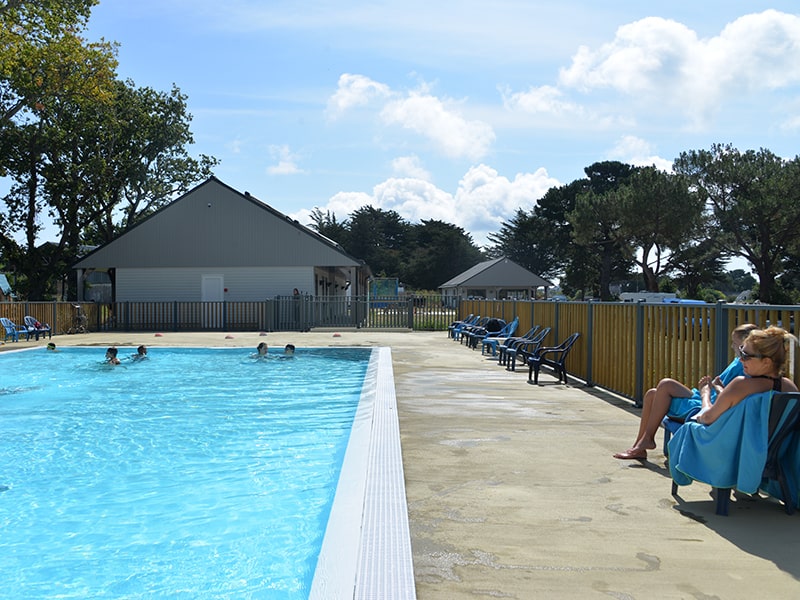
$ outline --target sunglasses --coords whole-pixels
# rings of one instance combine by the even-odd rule
[[[749,353],[744,350],[744,346],[739,346],[738,353],[739,351],[739,356],[741,361],[747,361],[753,359],[761,359],[765,356],[761,354]]]

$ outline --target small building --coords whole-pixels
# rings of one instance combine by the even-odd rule
[[[78,300],[92,300],[100,302],[153,301],[213,302],[224,301],[261,301],[278,296],[291,296],[296,291],[303,295],[328,297],[366,294],[369,269],[363,262],[349,255],[336,243],[258,200],[247,192],[241,193],[215,178],[211,177],[108,243],[93,250],[74,265],[78,280]]]
[[[443,295],[443,300],[447,305],[454,306],[457,299],[481,298],[492,299],[527,299],[536,298],[536,289],[543,288],[545,298],[549,288],[554,287],[552,283],[529,271],[505,257],[494,259],[480,263],[456,276],[438,287]]]

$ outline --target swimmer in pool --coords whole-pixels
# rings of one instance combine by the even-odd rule
[[[114,365],[119,365],[120,361],[117,356],[118,352],[117,347],[111,347],[107,349],[105,356],[105,362]]]
[[[145,345],[140,345],[137,349],[137,353],[130,356],[133,361],[139,361],[147,358],[147,349]]]

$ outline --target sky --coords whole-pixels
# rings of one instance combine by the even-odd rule
[[[166,93],[175,85],[187,96],[195,143],[189,153],[212,155],[221,161],[214,174],[225,183],[308,225],[313,208],[331,212],[340,222],[363,205],[394,211],[411,223],[434,218],[461,226],[480,246],[520,209],[529,211],[548,189],[584,177],[584,168],[597,161],[613,160],[668,169],[681,152],[708,148],[715,143],[730,143],[740,150],[766,148],[785,158],[797,157],[800,137],[800,5],[794,0],[766,2],[755,0],[618,0],[504,1],[442,0],[362,1],[297,0],[103,0],[93,11],[85,37],[119,42],[119,77]]]

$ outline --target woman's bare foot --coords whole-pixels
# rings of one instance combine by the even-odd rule
[[[613,458],[624,460],[632,460],[647,459],[647,451],[643,449],[632,448],[624,452],[613,454]]]

